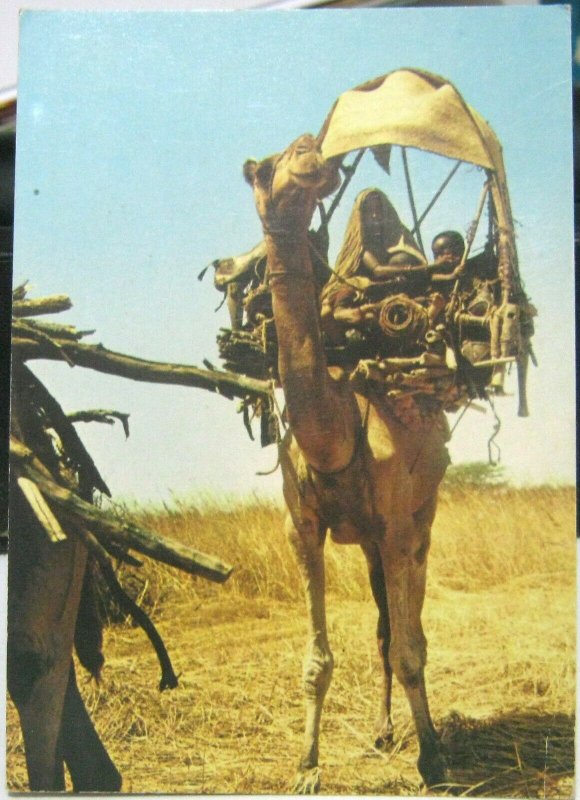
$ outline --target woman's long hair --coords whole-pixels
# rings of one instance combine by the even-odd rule
[[[385,221],[383,246],[385,257],[389,249],[397,247],[413,252],[420,256],[416,243],[411,233],[402,223],[396,210],[383,192],[376,188],[368,188],[358,193],[347,226],[342,246],[336,261],[333,275],[324,288],[323,295],[326,296],[336,285],[342,279],[351,279],[359,272],[362,258],[366,248],[364,239],[365,235],[362,218],[362,209],[365,202],[371,195],[376,195],[380,200]]]

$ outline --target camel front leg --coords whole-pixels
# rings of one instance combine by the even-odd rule
[[[74,792],[119,792],[123,781],[120,774],[113,763],[99,737],[89,716],[77,685],[74,664],[71,663],[62,717],[59,748],[69,770]]]
[[[23,736],[29,785],[32,792],[65,790],[64,767],[62,755],[58,747],[60,724],[68,675],[69,663],[65,660],[49,666],[46,650],[38,640],[8,635],[8,688],[19,715]]]
[[[326,693],[331,681],[333,666],[333,657],[328,643],[325,606],[324,532],[321,532],[318,518],[314,514],[295,525],[288,514],[286,527],[289,540],[294,550],[305,590],[309,627],[309,636],[305,658],[303,675],[306,706],[306,721],[303,751],[293,789],[297,794],[315,794],[321,785],[318,763],[320,720]]]
[[[374,744],[377,749],[385,750],[392,746],[394,739],[394,729],[391,716],[392,682],[393,674],[388,655],[391,637],[386,587],[383,567],[379,549],[375,543],[367,543],[362,546],[367,562],[372,593],[379,612],[377,627],[377,645],[383,673],[383,688],[376,739]]]
[[[25,748],[30,791],[60,791],[65,789],[62,751],[59,746],[59,736],[72,656],[74,633],[86,560],[86,549],[71,539],[57,543],[49,542],[17,487],[11,487],[10,549],[8,588],[7,678],[8,688],[20,718]]]
[[[425,589],[426,553],[423,529],[411,516],[407,519],[397,519],[389,522],[387,535],[380,547],[387,590],[391,637],[389,659],[394,673],[404,689],[410,705],[419,741],[420,752],[417,767],[428,788],[446,781],[446,764],[440,752],[439,742],[430,717],[424,675],[426,659],[426,642],[420,623],[420,615]]]
[[[428,555],[431,537],[431,527],[434,521],[437,503],[437,495],[435,494],[413,515],[415,524],[416,542],[411,563],[409,593],[409,607],[410,623],[415,641],[419,642],[422,649],[422,656],[424,665],[427,659],[427,642],[423,629],[421,618],[425,595],[427,576]],[[429,712],[425,681],[423,681],[424,702],[427,708],[429,723],[435,736],[437,735]]]

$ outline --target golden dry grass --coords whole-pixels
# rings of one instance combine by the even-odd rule
[[[82,688],[94,721],[121,771],[126,792],[280,794],[288,790],[300,749],[303,723],[300,673],[306,628],[301,586],[281,525],[282,511],[274,504],[253,499],[247,503],[199,501],[141,513],[143,523],[165,535],[191,543],[236,565],[236,573],[225,586],[215,586],[154,564],[145,565],[139,591],[165,639],[181,681],[178,690],[158,694],[158,664],[141,631],[122,623],[109,626],[106,637],[107,664],[100,687],[86,681]],[[456,791],[482,796],[527,797],[571,797],[573,789],[575,681],[575,494],[572,488],[511,489],[470,487],[444,490],[434,530],[424,622],[429,642],[428,685],[433,716],[443,736]],[[371,746],[381,683],[374,639],[375,617],[363,559],[357,547],[327,547],[330,640],[337,664],[323,715],[321,746],[323,792],[334,794],[417,794],[420,789],[415,765],[417,748],[406,701],[400,688],[395,686],[394,711],[398,740],[394,752],[380,755]],[[26,789],[23,752],[13,708],[8,709],[8,785],[15,791]]]

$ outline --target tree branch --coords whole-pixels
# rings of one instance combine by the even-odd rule
[[[76,365],[137,381],[165,384],[207,389],[230,399],[234,397],[244,398],[248,395],[266,396],[270,394],[270,385],[267,381],[255,379],[235,373],[216,370],[204,370],[193,366],[145,360],[108,350],[101,345],[90,345],[54,338],[57,344]],[[25,361],[35,359],[60,360],[60,355],[55,348],[41,342],[15,335],[13,341],[14,355]]]
[[[83,422],[82,423],[94,422],[111,425],[114,425],[116,419],[121,422],[126,438],[129,438],[129,414],[111,410],[92,409],[68,413],[67,418],[73,423]]]
[[[12,315],[15,317],[24,317],[48,314],[61,312],[69,309],[73,306],[70,298],[66,295],[55,295],[41,298],[34,300],[14,300],[12,307]]]

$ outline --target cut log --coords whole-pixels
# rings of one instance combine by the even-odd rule
[[[17,300],[13,302],[12,309],[12,315],[15,317],[25,317],[56,313],[70,309],[72,305],[70,298],[66,295],[55,295],[41,298],[34,300]]]
[[[213,557],[177,542],[171,542],[141,528],[134,524],[119,519],[107,512],[84,501],[73,492],[47,477],[44,471],[36,466],[34,454],[24,445],[12,436],[10,442],[10,452],[12,457],[17,460],[19,471],[36,483],[45,498],[61,510],[65,516],[69,515],[78,523],[83,525],[94,533],[98,540],[106,546],[108,541],[131,548],[153,559],[214,582],[223,583],[229,578],[233,568]]]
[[[21,476],[17,478],[17,483],[28,503],[36,518],[45,532],[50,541],[54,542],[65,541],[67,537],[60,524],[52,512],[35,482],[28,478]]]

